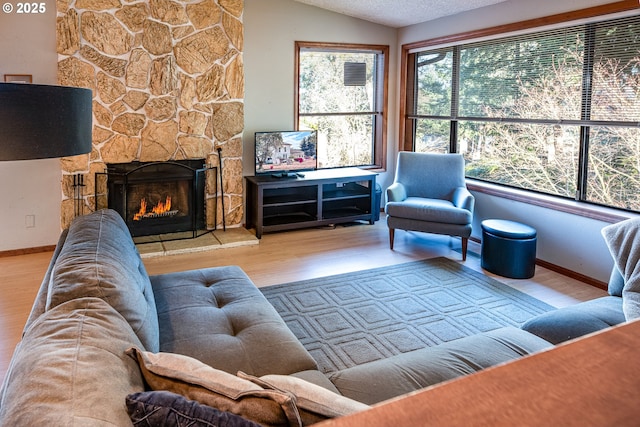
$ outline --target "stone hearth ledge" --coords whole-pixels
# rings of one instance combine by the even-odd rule
[[[162,256],[192,253],[242,246],[257,245],[259,241],[256,236],[244,228],[228,228],[225,230],[201,231],[202,235],[195,238],[191,238],[192,232],[176,233],[138,237],[134,238],[134,241],[142,258],[150,258]]]

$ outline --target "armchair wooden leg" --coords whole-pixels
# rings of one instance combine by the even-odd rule
[[[467,250],[468,244],[468,238],[462,238],[462,256],[463,261],[466,261]]]
[[[394,229],[390,228],[389,229],[389,233],[390,249],[393,250],[394,242]]]

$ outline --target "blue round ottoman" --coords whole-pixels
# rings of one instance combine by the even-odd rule
[[[522,279],[533,277],[535,272],[537,233],[535,229],[527,225],[508,220],[490,219],[482,222],[481,267],[498,275],[511,278]]]

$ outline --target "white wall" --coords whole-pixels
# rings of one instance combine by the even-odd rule
[[[289,0],[245,0],[244,22],[245,26],[245,119],[244,144],[244,175],[254,175],[254,135],[255,131],[294,129],[294,67],[295,41],[339,42],[390,45],[388,144],[388,158],[394,159],[397,143],[397,85],[398,77],[397,30],[349,17]],[[386,174],[382,174],[378,179],[384,181]]]
[[[481,221],[488,218],[502,218],[523,222],[536,228],[538,235],[537,257],[548,262],[605,282],[607,281],[613,263],[600,231],[608,223],[601,221],[578,216],[476,192],[476,207],[473,236],[481,238]],[[558,0],[550,1],[508,0],[508,1],[484,8],[400,29],[398,33],[399,45],[505,24],[541,17],[613,2],[609,0]]]
[[[538,1],[524,0],[508,0],[497,4],[424,23],[406,27],[399,30],[398,36],[400,45],[459,33],[538,18],[610,3],[617,3],[613,0],[542,0]]]
[[[0,251],[45,246],[55,244],[60,233],[61,175],[60,161],[55,159],[48,160],[0,162],[0,235]],[[56,36],[55,31],[56,20],[55,1],[47,0],[45,14],[22,14],[0,12],[0,81],[4,81],[4,74],[33,74],[33,83],[46,84],[56,84],[57,74]],[[26,227],[25,220],[26,215],[35,215],[35,227]],[[17,2],[11,2],[15,6]]]
[[[481,238],[481,222],[486,219],[493,218],[507,219],[524,223],[530,225],[536,229],[538,237],[537,244],[537,258],[603,282],[607,281],[612,268],[613,262],[600,231],[607,223],[600,221],[557,211],[529,204],[477,192],[472,192],[476,198],[476,206],[473,227],[473,237]]]

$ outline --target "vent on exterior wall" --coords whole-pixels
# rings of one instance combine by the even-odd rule
[[[366,83],[366,63],[346,62],[344,64],[344,86],[364,86]]]

